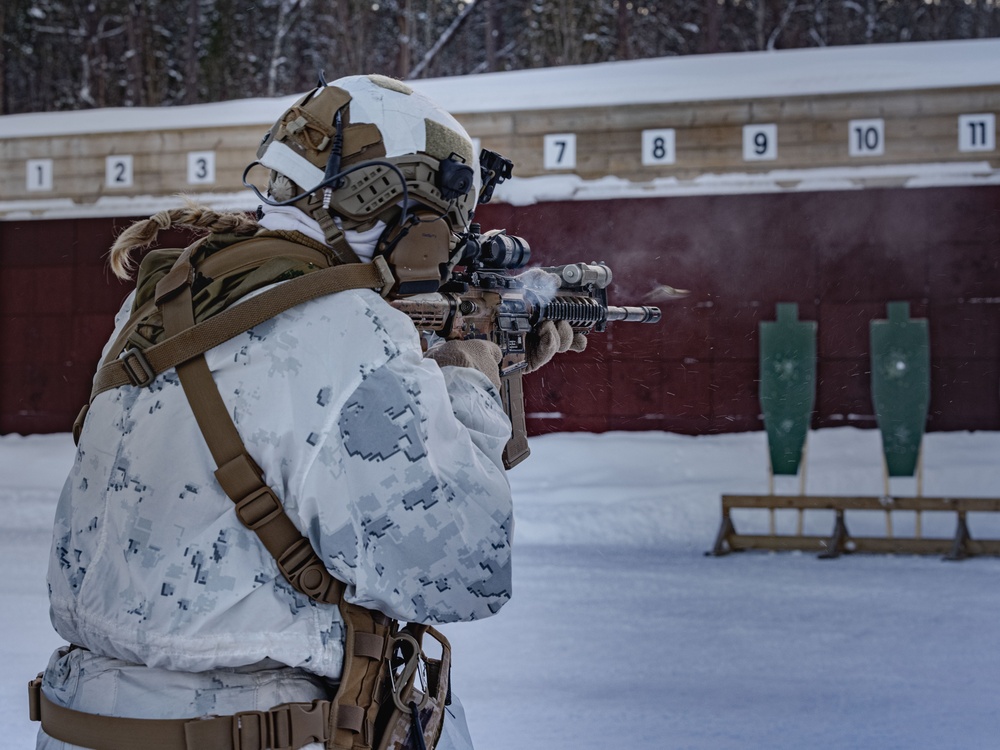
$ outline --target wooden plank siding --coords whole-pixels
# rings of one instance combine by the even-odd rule
[[[514,160],[517,177],[570,172],[587,179],[614,176],[639,183],[666,176],[689,180],[700,175],[897,164],[984,162],[1000,169],[1000,152],[960,152],[958,146],[958,115],[1000,112],[1000,86],[747,100],[632,105],[627,106],[456,114],[482,146],[495,150]],[[241,189],[241,174],[267,127],[265,112],[260,125],[135,132],[115,132],[47,137],[0,138],[0,201],[70,199],[85,206],[103,196],[230,192]],[[885,153],[876,156],[850,157],[848,150],[850,120],[881,118],[885,121]],[[772,160],[744,161],[741,130],[745,124],[777,124],[778,157]],[[643,166],[641,159],[642,130],[672,127],[676,132],[676,163]],[[577,139],[576,168],[568,170],[546,170],[541,161],[545,134],[576,133]],[[187,183],[187,152],[214,151],[216,155],[216,182],[207,186]],[[134,183],[130,188],[105,187],[105,158],[116,155],[133,155]],[[53,190],[25,192],[25,166],[28,159],[53,158]]]

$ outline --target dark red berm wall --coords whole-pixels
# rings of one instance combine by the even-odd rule
[[[664,283],[693,291],[684,301],[661,303],[665,319],[657,326],[618,324],[592,339],[586,353],[566,356],[528,379],[529,431],[647,429],[708,433],[762,428],[757,400],[757,325],[773,318],[775,302],[798,302],[801,318],[819,321],[817,409],[813,426],[873,425],[868,368],[868,323],[884,316],[886,301],[909,300],[912,315],[930,318],[932,357],[931,430],[1000,429],[1000,186],[969,188],[900,189],[544,203],[526,207],[488,205],[478,212],[484,228],[503,227],[530,240],[534,262],[547,264],[603,260],[615,271],[611,303],[638,304],[655,285]],[[103,263],[110,240],[127,219],[0,222],[0,433],[66,431],[88,391],[91,373],[126,288],[112,280]]]

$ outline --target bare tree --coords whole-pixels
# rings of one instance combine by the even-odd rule
[[[350,73],[378,72],[405,78],[696,53],[1000,36],[1000,0],[592,0],[266,0],[250,4],[243,0],[5,0],[0,13],[0,100],[4,112],[147,104],[156,105],[289,93],[312,86],[320,69],[331,79]]]

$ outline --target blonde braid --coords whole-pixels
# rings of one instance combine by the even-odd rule
[[[130,256],[134,250],[143,249],[152,244],[160,231],[176,226],[200,230],[210,233],[252,234],[259,229],[256,218],[249,214],[228,212],[218,213],[208,207],[188,201],[184,207],[161,211],[147,219],[138,221],[126,228],[116,239],[109,253],[109,265],[115,276],[123,280],[130,279],[137,262]]]

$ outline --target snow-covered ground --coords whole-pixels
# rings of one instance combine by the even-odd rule
[[[807,554],[748,553],[720,558],[705,557],[718,527],[720,493],[767,491],[765,437],[761,432],[696,438],[649,432],[551,435],[532,439],[533,457],[510,473],[517,503],[515,598],[495,619],[445,628],[455,649],[454,685],[465,703],[479,750],[686,748],[980,749],[1000,747],[1000,560],[983,558],[948,564],[935,557],[853,556],[824,561]],[[31,748],[36,728],[25,719],[26,685],[59,642],[48,623],[44,580],[51,514],[74,450],[68,436],[0,437],[0,664],[0,727],[5,748]],[[932,433],[926,437],[924,494],[994,497],[1000,492],[1000,433]],[[844,428],[811,434],[807,492],[882,494],[878,433]],[[1000,538],[1000,520],[984,515],[970,517],[972,536]],[[952,535],[954,518],[924,519],[924,534]],[[869,533],[885,526],[881,518],[848,518],[848,526]],[[766,517],[735,516],[739,530],[766,529]],[[833,519],[819,512],[806,526],[829,531]],[[897,480],[892,492],[913,494],[913,481]],[[795,492],[798,483],[779,483],[778,492]]]

